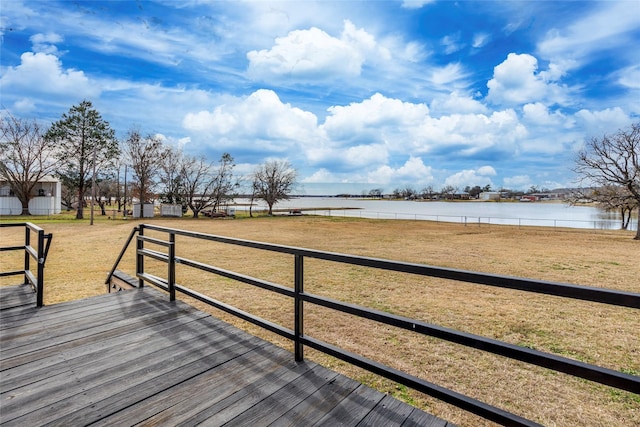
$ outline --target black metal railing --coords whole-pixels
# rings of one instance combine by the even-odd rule
[[[0,272],[0,277],[23,275],[25,285],[31,285],[36,295],[36,303],[37,307],[43,307],[44,285],[44,270],[45,264],[52,238],[52,234],[45,234],[43,229],[31,223],[0,223],[0,228],[21,227],[25,230],[24,244],[13,246],[0,247],[0,251],[24,251],[24,260],[23,269],[3,272]],[[36,274],[31,270],[31,259],[37,263]],[[32,232],[36,234],[36,244],[35,249],[32,245]]]
[[[169,292],[172,301],[177,291],[294,341],[295,360],[302,361],[305,345],[437,398],[490,420],[505,425],[530,426],[538,424],[514,414],[385,365],[306,335],[304,331],[304,303],[309,303],[421,334],[546,368],[635,393],[640,393],[640,377],[598,366],[481,336],[463,332],[388,313],[343,302],[305,292],[304,287],[304,259],[309,258],[391,271],[453,280],[582,300],[636,309],[640,309],[640,294],[614,290],[482,273],[335,253],[232,238],[145,224],[141,224],[133,230],[118,259],[105,282],[109,284],[119,262],[136,232],[136,274],[139,288],[147,282]],[[291,288],[175,255],[176,235],[226,244],[293,255],[294,287]],[[294,321],[293,330],[236,308],[181,285],[175,283],[175,264],[190,267],[274,292],[292,298],[294,306]],[[167,263],[167,276],[163,278],[145,272],[144,263],[146,257]],[[169,234],[166,240],[145,236],[145,229]],[[145,244],[157,245],[168,248],[166,253],[147,248]]]

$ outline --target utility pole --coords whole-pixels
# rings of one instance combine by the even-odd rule
[[[127,199],[127,166],[125,163],[124,183],[124,199],[123,218],[126,219],[127,217],[127,211],[126,207]]]
[[[96,145],[94,145],[93,150],[93,163],[92,186],[92,193],[91,204],[90,221],[90,225],[93,225],[94,221],[94,204],[96,195],[95,186],[96,164],[96,153],[97,149]]]

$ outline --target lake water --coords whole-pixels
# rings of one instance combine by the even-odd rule
[[[431,201],[427,202],[376,200],[330,197],[301,197],[277,203],[273,208],[278,210],[303,209],[305,213],[329,216],[335,216],[407,220],[425,220],[474,224],[489,224],[604,229],[620,229],[620,216],[615,213],[607,213],[591,206],[575,206],[554,202],[449,202]],[[258,209],[266,209],[264,202],[259,202]],[[630,230],[635,230],[637,223],[633,219]],[[246,209],[238,205],[237,209]]]

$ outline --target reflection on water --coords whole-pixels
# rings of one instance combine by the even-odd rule
[[[489,224],[604,229],[619,229],[621,225],[620,215],[616,212],[605,212],[593,206],[571,206],[563,203],[547,202],[524,203],[514,202],[427,202],[405,201],[373,200],[330,197],[302,197],[280,202],[273,208],[279,210],[302,209],[307,213],[321,215],[386,219],[425,220],[471,224]],[[634,231],[637,226],[637,217],[630,222],[629,229]],[[263,202],[259,202],[257,208],[262,209],[267,207]],[[247,200],[237,200],[238,204],[247,203]],[[238,206],[239,211],[249,207]]]

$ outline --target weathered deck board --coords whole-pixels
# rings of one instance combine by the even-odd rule
[[[0,287],[0,309],[9,308],[13,309],[18,307],[35,305],[36,301],[36,297],[30,285],[18,285],[16,286],[4,286]]]
[[[395,425],[448,426],[446,422],[311,362],[296,363],[291,353],[229,325],[182,302],[169,302],[167,296],[153,289],[133,290],[39,308],[35,308],[35,297],[27,286],[0,287],[0,423],[7,426],[42,425],[224,425],[285,426],[308,425]]]

